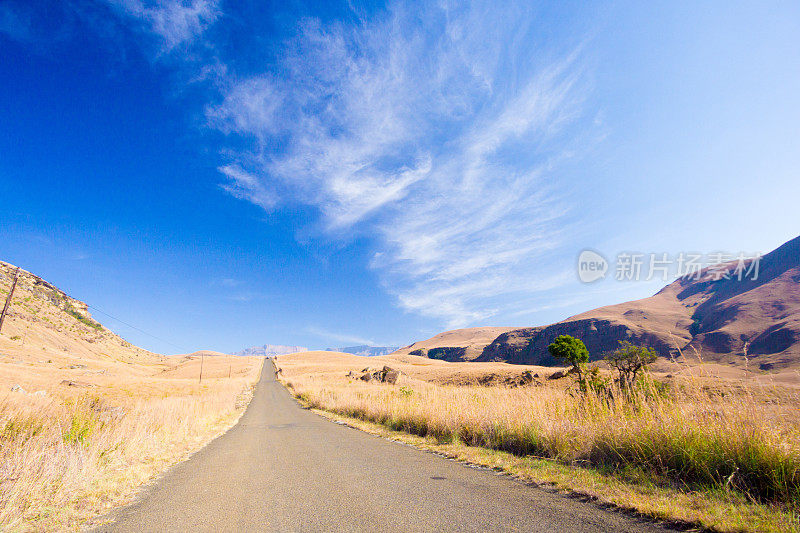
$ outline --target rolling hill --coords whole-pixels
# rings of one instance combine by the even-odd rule
[[[446,331],[438,334],[426,340],[417,342],[394,351],[391,355],[412,355],[421,356],[453,362],[458,361],[471,361],[481,356],[485,347],[489,345],[499,335],[513,329],[509,327],[475,327]]]
[[[425,341],[418,342],[395,353],[407,353],[454,361],[496,361],[533,365],[550,365],[554,363],[546,348],[557,335],[567,334],[583,339],[593,360],[600,359],[606,352],[615,348],[620,340],[653,346],[663,357],[697,359],[718,363],[745,366],[766,371],[791,369],[800,366],[800,236],[760,258],[757,279],[719,276],[720,266],[704,269],[699,276],[679,278],[649,298],[594,309],[548,326],[517,328],[474,328],[444,332]],[[738,263],[732,262],[724,266],[732,273]],[[490,341],[485,340],[495,332],[496,336]]]
[[[53,284],[30,272],[21,269],[12,301],[0,334],[0,391],[18,387],[24,390],[43,390],[51,394],[70,394],[88,388],[106,393],[117,390],[121,384],[147,383],[151,387],[153,379],[168,378],[178,368],[186,375],[199,375],[201,351],[181,357],[158,354],[135,346],[107,328],[93,318],[86,303],[72,297]],[[0,308],[5,302],[17,267],[0,260]],[[204,371],[206,376],[228,376],[229,362],[210,358]],[[237,367],[247,367],[251,364],[243,361]],[[205,351],[205,355],[216,353]]]

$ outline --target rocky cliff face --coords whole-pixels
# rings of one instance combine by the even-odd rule
[[[47,302],[63,311],[68,312],[76,318],[82,317],[87,320],[92,320],[87,304],[69,296],[63,291],[40,277],[24,270],[20,269],[16,288],[22,293],[29,294],[28,298],[34,297]],[[3,288],[3,296],[7,295],[17,269],[14,265],[0,261],[0,278],[9,286]]]
[[[332,351],[370,357],[387,355],[396,351],[399,347],[393,346],[394,347],[363,345],[356,346],[353,346],[337,348],[338,349],[329,348],[325,351]]]
[[[48,354],[51,350],[82,357],[100,357],[126,362],[157,361],[161,356],[132,345],[96,321],[90,313],[87,304],[70,296],[54,285],[36,275],[21,269],[15,291],[1,334],[14,350],[34,348]],[[0,308],[5,301],[13,281],[16,266],[0,261]]]
[[[800,236],[761,258],[758,279],[719,278],[712,269],[706,269],[698,279],[680,278],[649,298],[596,309],[546,327],[515,329],[502,334],[484,349],[478,361],[502,361],[525,364],[549,364],[554,363],[546,348],[558,335],[567,334],[583,339],[593,360],[599,359],[622,340],[653,347],[663,356],[676,357],[682,354],[699,354],[708,361],[758,364],[763,369],[786,368],[800,364]],[[737,266],[734,262],[727,265],[731,271]]]

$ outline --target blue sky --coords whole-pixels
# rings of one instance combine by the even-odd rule
[[[0,258],[37,273],[81,299],[149,335],[97,313],[99,320],[138,345],[169,353],[205,348],[229,352],[264,342],[322,347],[355,344],[407,344],[448,328],[478,325],[539,326],[594,307],[650,295],[666,283],[661,280],[578,282],[575,264],[580,250],[593,248],[612,260],[617,253],[765,252],[798,235],[800,175],[800,6],[795,2],[608,2],[392,2],[388,3],[137,0],[35,2],[2,0],[0,12]]]

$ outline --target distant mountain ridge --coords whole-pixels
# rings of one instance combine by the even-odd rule
[[[338,348],[329,348],[325,350],[328,351],[346,353],[362,356],[378,356],[389,355],[399,348],[395,346],[381,346],[359,345],[355,346]]]
[[[665,357],[700,356],[703,360],[767,370],[776,370],[800,367],[800,236],[760,258],[758,279],[742,279],[719,277],[720,264],[703,270],[700,277],[680,277],[649,298],[594,309],[548,326],[517,328],[503,328],[493,340],[486,342],[485,338],[488,328],[473,328],[442,333],[430,339],[416,343],[397,352],[453,361],[498,361],[521,364],[551,365],[555,363],[546,348],[558,335],[567,334],[580,338],[587,346],[592,360],[598,360],[624,340],[651,346]],[[725,265],[731,272],[737,266],[735,261]]]
[[[292,353],[309,351],[307,347],[299,346],[273,345],[268,344],[260,346],[255,346],[247,348],[235,353],[235,355],[242,356],[261,356],[270,357]]]

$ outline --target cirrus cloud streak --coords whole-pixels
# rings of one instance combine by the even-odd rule
[[[375,252],[371,264],[403,308],[442,320],[450,326],[468,325],[502,312],[508,295],[536,293],[568,282],[562,274],[534,275],[530,265],[561,243],[561,221],[566,212],[556,185],[560,163],[580,150],[584,134],[583,104],[587,90],[577,49],[559,55],[538,46],[532,15],[523,7],[473,3],[468,7],[430,7],[417,12],[396,3],[384,17],[351,25],[325,25],[307,19],[286,50],[279,68],[239,79],[229,75],[220,79],[221,98],[206,109],[209,124],[230,136],[247,141],[246,148],[232,151],[231,163],[220,169],[233,182],[225,190],[270,210],[284,202],[302,202],[319,208],[328,232],[340,236],[356,230],[374,236]]]

